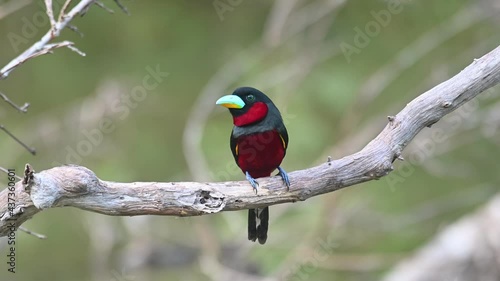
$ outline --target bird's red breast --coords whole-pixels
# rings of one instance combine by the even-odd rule
[[[251,176],[255,178],[271,176],[270,175],[281,163],[285,155],[286,148],[286,144],[281,135],[275,130],[263,132],[253,134],[240,136],[236,141],[236,145],[237,163],[243,172],[248,171]]]

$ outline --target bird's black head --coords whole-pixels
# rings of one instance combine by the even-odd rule
[[[265,94],[258,90],[250,87],[241,87],[235,90],[233,94],[221,97],[216,103],[225,107],[228,108],[233,117],[234,124],[237,126],[246,126],[260,121],[265,118],[269,110],[277,111],[277,109],[271,100]]]

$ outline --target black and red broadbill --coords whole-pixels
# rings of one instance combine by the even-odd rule
[[[230,139],[230,147],[236,162],[257,194],[258,182],[254,179],[269,176],[277,168],[288,190],[290,184],[287,173],[280,166],[285,155],[288,144],[288,134],[279,111],[272,101],[263,93],[255,88],[247,87],[242,87],[235,90],[233,94],[224,96],[217,100],[216,104],[227,107],[232,115],[234,125]],[[267,237],[269,214],[269,207],[259,209],[250,209],[248,213],[248,239],[252,241],[258,240],[260,244],[265,244]]]

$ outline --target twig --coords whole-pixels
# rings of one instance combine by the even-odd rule
[[[12,101],[4,94],[1,91],[0,94],[0,98],[1,96],[3,100],[19,111],[23,113],[26,113],[28,108],[31,105],[28,103],[26,103],[22,106],[21,107],[17,105]]]
[[[81,56],[86,56],[86,54],[73,45],[73,43],[68,41],[64,41],[71,44],[67,44],[66,47],[71,50],[75,52]],[[63,43],[65,42],[60,42]]]
[[[66,13],[66,11],[68,7],[72,1],[73,0],[66,0],[60,11],[58,19],[58,22],[61,22]]]
[[[76,15],[80,14],[96,0],[82,0],[67,13],[62,12],[68,7],[70,1],[66,1],[61,11],[59,18],[60,20],[56,22],[54,26],[37,42],[17,57],[10,62],[0,70],[0,80],[7,78],[11,71],[21,64],[30,59],[40,55],[50,53],[50,51],[58,47],[57,44],[63,44],[70,41],[64,41],[60,43],[52,44],[52,47],[47,48],[47,44],[53,39],[59,36],[62,30],[67,27],[69,23]],[[64,46],[72,46],[73,43]],[[74,47],[69,49],[75,50]],[[82,52],[78,52],[76,53],[82,54]]]
[[[46,235],[40,234],[29,230],[21,226],[18,229],[28,234],[36,237],[37,238],[42,239],[46,239],[47,237]]]
[[[78,34],[81,38],[84,37],[84,34],[75,26],[69,24],[68,23],[67,28]]]
[[[70,41],[64,41],[60,42],[51,44],[47,44],[44,46],[39,50],[35,52],[30,55],[19,60],[14,64],[10,66],[12,68],[5,68],[6,72],[4,73],[8,73],[12,70],[25,62],[30,59],[43,55],[48,54],[52,54],[54,49],[60,48],[62,47],[66,47],[76,52],[81,56],[85,56],[85,53],[82,52],[75,47],[74,48],[74,43]],[[0,80],[2,79],[0,73]]]
[[[111,9],[104,5],[105,4],[101,2],[96,0],[95,2],[95,6],[96,5],[99,7],[112,14],[114,14],[114,10]]]
[[[475,59],[472,63],[458,74],[409,102],[395,117],[392,123],[387,125],[380,134],[357,153],[311,168],[289,173],[291,184],[288,192],[279,177],[260,178],[259,182],[261,187],[257,197],[247,181],[210,183],[204,182],[150,182],[120,183],[100,180],[90,169],[74,165],[57,167],[34,174],[29,182],[30,195],[23,190],[27,187],[20,182],[16,183],[17,201],[18,207],[15,212],[9,212],[7,207],[6,190],[0,192],[0,236],[8,233],[7,220],[16,219],[19,225],[44,208],[70,206],[103,214],[123,216],[145,215],[195,216],[220,212],[255,208],[303,200],[367,181],[378,179],[390,173],[393,169],[392,163],[421,130],[438,121],[443,117],[486,90],[500,83],[500,46],[479,59]]]
[[[126,7],[119,1],[121,0],[114,0],[114,1],[116,4],[125,14],[130,15],[130,13]]]
[[[28,146],[12,134],[5,126],[0,124],[0,129],[2,130],[27,150],[33,155],[37,154],[35,149]]]
[[[0,167],[0,171],[5,172],[3,173],[9,174],[9,171],[6,169],[2,167]],[[17,178],[15,179],[22,180],[22,178],[16,174],[15,176]]]
[[[51,25],[51,29],[52,31],[55,30],[56,22],[55,18],[54,17],[53,9],[52,0],[45,0],[46,10],[47,15],[49,19]]]

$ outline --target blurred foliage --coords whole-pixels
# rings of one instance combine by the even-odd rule
[[[349,0],[315,22],[316,18],[330,6],[322,1],[298,1],[282,30],[282,38],[275,47],[263,39],[274,3],[270,1],[124,1],[132,16],[121,14],[112,1],[103,2],[116,10],[115,15],[95,6],[72,23],[84,34],[83,38],[67,29],[59,39],[72,41],[88,56],[82,57],[67,49],[57,49],[54,53],[27,61],[0,84],[0,90],[19,104],[31,102],[28,114],[17,113],[5,103],[0,103],[0,122],[38,151],[34,157],[0,131],[0,166],[16,169],[20,174],[25,163],[31,163],[36,170],[48,169],[56,163],[67,163],[68,151],[77,149],[104,117],[110,120],[115,128],[77,162],[93,170],[102,179],[117,181],[165,181],[198,179],[190,172],[184,150],[183,134],[193,106],[215,73],[229,63],[240,61],[234,67],[241,74],[225,85],[221,78],[221,97],[241,85],[250,85],[265,91],[281,107],[290,136],[290,146],[283,166],[289,171],[306,168],[324,161],[328,155],[338,158],[360,149],[385,126],[387,115],[393,115],[417,95],[454,75],[473,60],[498,46],[500,39],[497,3],[488,0],[404,1],[401,13],[391,15],[389,23],[348,61],[340,49],[341,42],[354,45],[355,27],[363,28],[374,19],[372,13],[387,9],[388,2]],[[39,240],[22,232],[17,233],[18,274],[8,274],[2,261],[0,280],[211,280],[225,280],[228,269],[285,280],[377,280],[402,257],[409,255],[440,229],[483,203],[498,190],[500,175],[495,171],[499,156],[500,133],[497,123],[488,124],[499,97],[497,88],[478,103],[478,108],[465,113],[454,130],[447,118],[421,133],[403,156],[425,157],[425,161],[397,162],[392,176],[294,204],[271,207],[270,237],[265,247],[246,241],[246,212],[234,212],[196,218],[153,217],[133,218],[106,217],[69,208],[46,210],[25,224],[28,229],[48,235],[48,240]],[[204,180],[244,179],[235,168],[229,148],[230,118],[226,110],[214,106],[215,99],[201,106],[208,112],[201,147],[212,177]],[[456,14],[479,12],[475,21],[428,50],[414,63],[395,71],[397,76],[371,101],[360,95],[367,80],[387,65],[400,68],[416,54],[410,53],[407,61],[393,63],[398,53],[440,27],[460,23],[451,20]],[[49,24],[34,25],[34,33],[26,37],[26,25],[44,17],[43,0],[34,3],[0,20],[0,66],[6,64],[47,32]],[[170,74],[122,117],[112,106],[123,95],[129,95],[148,73],[147,68],[157,68]],[[442,143],[431,142],[432,150],[421,145],[431,139],[433,130],[443,130],[449,138]],[[308,19],[314,22],[292,36],[284,36]],[[236,6],[220,15],[214,5],[218,2]],[[21,35],[27,42],[13,45],[8,34]],[[356,134],[364,131],[362,138],[354,140]]]

